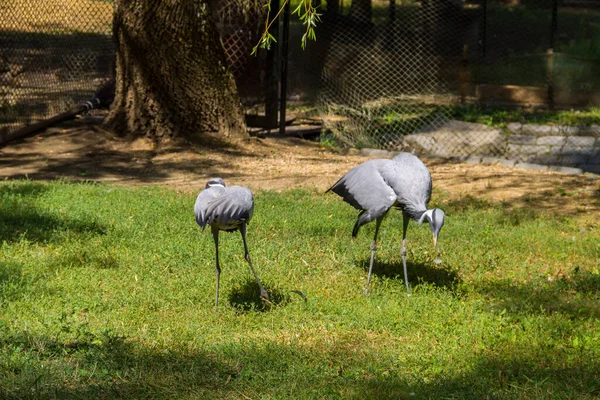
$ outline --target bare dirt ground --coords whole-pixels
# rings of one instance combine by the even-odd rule
[[[220,176],[230,183],[248,186],[253,190],[282,190],[301,187],[325,190],[347,171],[368,158],[357,154],[340,154],[321,148],[317,143],[296,138],[252,138],[236,142],[225,142],[212,138],[196,144],[176,140],[157,146],[145,139],[132,140],[115,136],[88,119],[80,119],[48,130],[34,137],[0,148],[0,178],[10,179],[25,178],[47,180],[57,179],[88,180],[128,185],[159,185],[187,192],[199,192],[209,177]],[[471,196],[479,199],[506,203],[512,207],[531,207],[543,212],[567,216],[576,216],[592,222],[600,219],[600,175],[569,175],[552,172],[531,171],[496,165],[472,165],[448,162],[435,159],[424,159],[432,174],[434,185],[434,196],[442,196],[445,201]]]

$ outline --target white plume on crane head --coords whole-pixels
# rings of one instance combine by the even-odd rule
[[[205,188],[217,186],[224,187],[226,187],[226,185],[223,179],[219,177],[215,177],[217,178],[210,178],[207,183],[205,187]]]

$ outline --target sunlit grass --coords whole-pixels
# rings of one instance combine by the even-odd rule
[[[273,398],[464,398],[594,398],[600,395],[600,322],[599,223],[582,229],[578,222],[540,214],[532,209],[509,209],[469,198],[438,204],[448,215],[441,237],[443,264],[435,266],[429,227],[410,224],[408,240],[409,278],[413,286],[413,297],[405,296],[400,256],[401,216],[393,211],[383,224],[370,297],[362,294],[374,226],[366,225],[355,240],[350,237],[357,212],[334,195],[310,191],[256,192],[256,211],[247,235],[256,270],[276,303],[269,311],[261,310],[257,288],[244,258],[239,234],[222,234],[221,253],[222,272],[220,312],[214,310],[214,249],[210,232],[201,233],[192,214],[195,195],[154,188],[137,189],[90,184],[20,182],[0,184],[0,398]],[[301,290],[309,299],[306,303],[291,290]]]
[[[493,107],[471,106],[458,106],[452,108],[450,112],[453,117],[465,121],[482,123],[491,126],[505,127],[508,123],[515,122],[530,124],[584,126],[595,125],[600,124],[600,108],[596,107],[591,107],[581,110],[566,110],[554,111],[538,110],[530,111],[519,108],[513,109],[504,109]]]

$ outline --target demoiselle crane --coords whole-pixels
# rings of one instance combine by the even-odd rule
[[[227,186],[222,178],[211,178],[197,197],[194,209],[196,221],[203,231],[206,225],[210,225],[215,245],[216,269],[216,292],[215,307],[218,307],[219,293],[219,283],[221,270],[219,262],[219,231],[229,232],[240,231],[244,245],[245,257],[260,289],[260,295],[263,300],[269,302],[269,295],[263,287],[251,261],[246,239],[246,227],[252,217],[254,209],[254,204],[252,192],[248,188],[239,186]]]
[[[401,253],[404,271],[404,278],[408,294],[410,295],[406,262],[406,234],[409,221],[412,219],[420,224],[424,221],[429,222],[433,236],[434,249],[437,249],[437,239],[444,222],[444,213],[440,208],[426,209],[431,196],[432,183],[429,171],[419,158],[409,153],[402,152],[392,159],[375,159],[364,162],[350,170],[327,191],[332,191],[342,197],[344,201],[348,203],[360,211],[351,236],[356,237],[361,226],[375,219],[376,223],[374,239],[371,245],[371,256],[365,292],[367,295],[375,255],[377,235],[382,221],[392,207],[400,209],[403,215],[403,233]]]

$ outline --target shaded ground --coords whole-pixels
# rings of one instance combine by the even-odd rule
[[[48,130],[38,136],[0,148],[0,178],[58,179],[90,180],[131,185],[161,185],[183,191],[198,192],[210,176],[220,176],[231,183],[245,185],[254,190],[262,189],[279,190],[297,187],[313,187],[324,191],[344,173],[367,158],[356,154],[337,154],[322,148],[316,143],[296,138],[252,138],[238,142],[223,142],[213,138],[194,144],[183,141],[172,141],[158,147],[145,139],[132,140],[117,137],[102,129],[96,120],[84,118]],[[568,175],[552,172],[530,171],[496,165],[491,166],[450,163],[435,159],[425,159],[434,179],[434,201],[438,198],[453,199],[470,196],[495,202],[506,202],[515,207],[527,206],[557,214],[595,219],[600,218],[600,178],[592,175]]]

